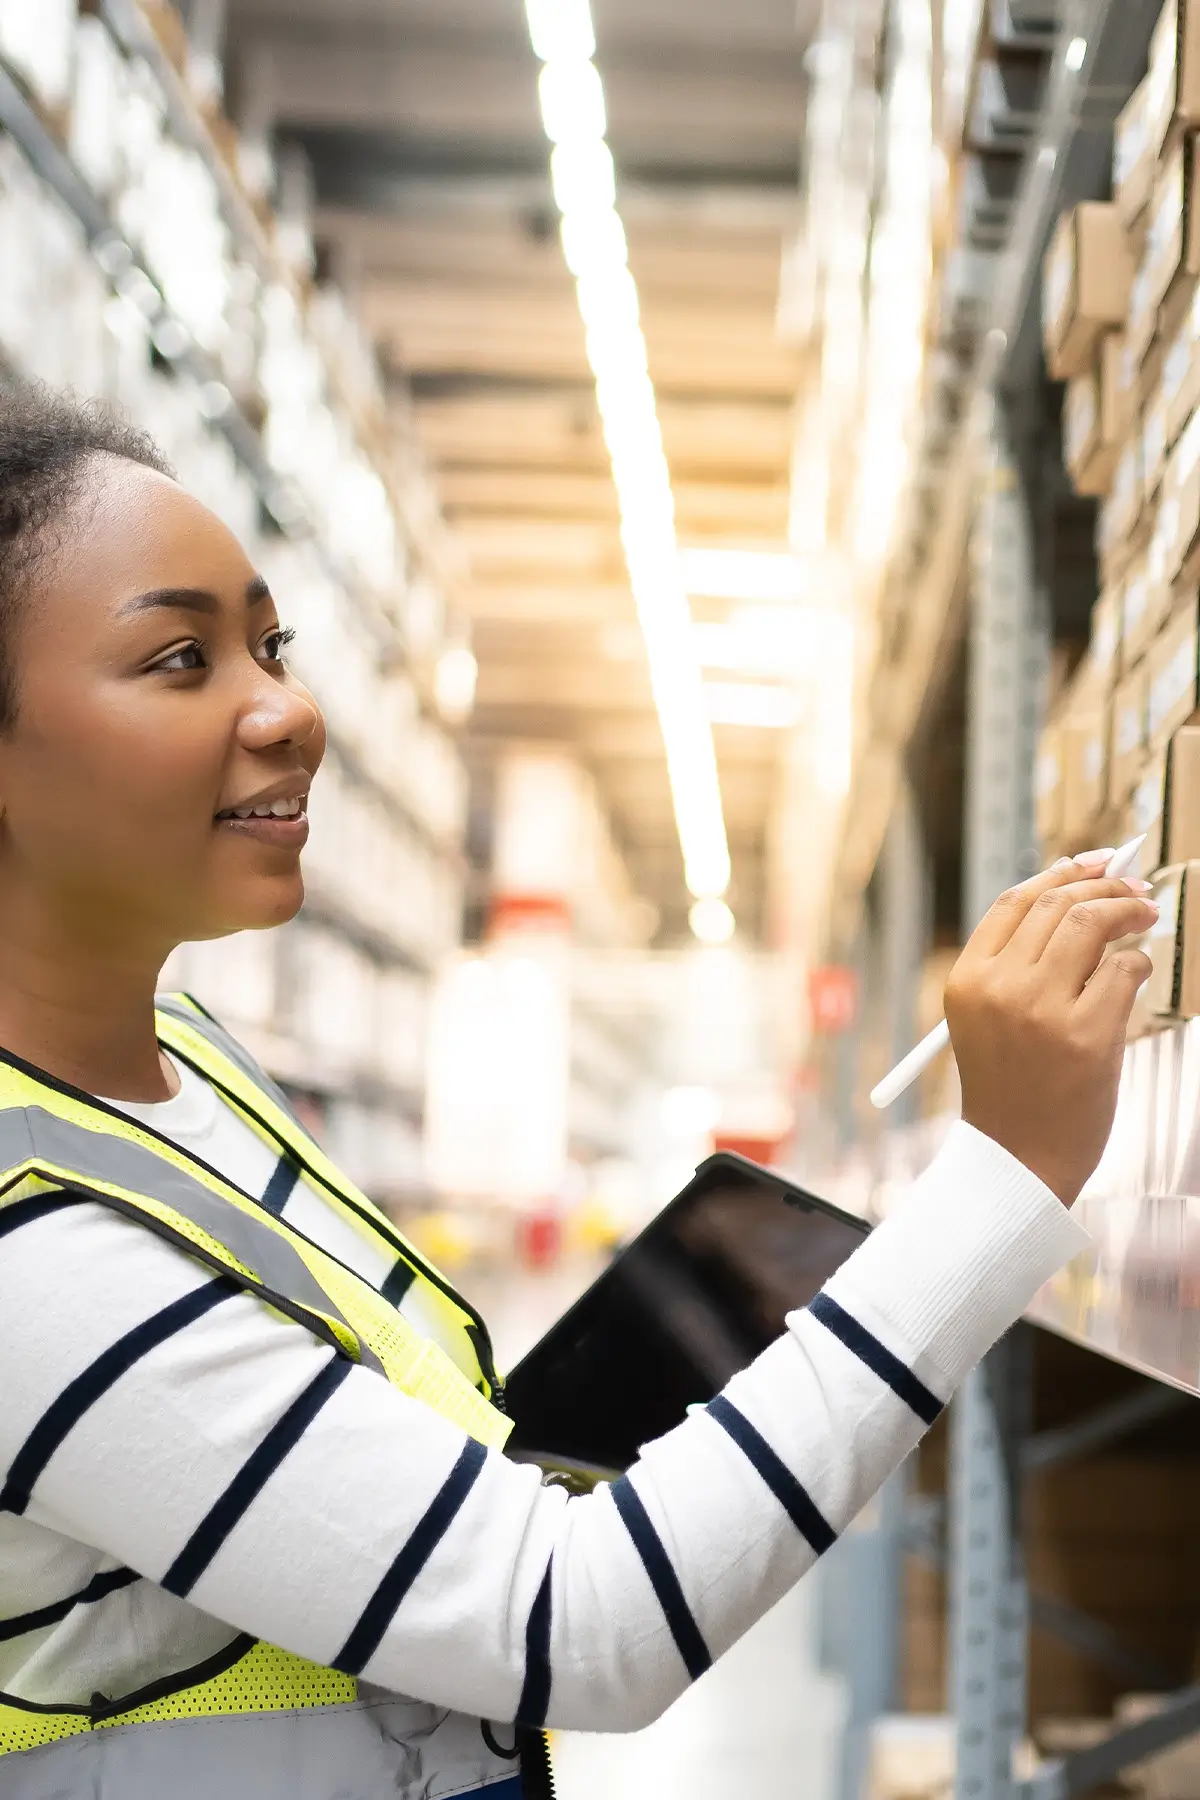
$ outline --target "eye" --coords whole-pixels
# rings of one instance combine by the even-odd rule
[[[153,672],[193,672],[206,667],[203,646],[194,640],[176,647],[152,665]]]
[[[292,628],[278,627],[267,634],[260,645],[259,654],[265,662],[282,664],[284,649],[295,640],[295,632]]]

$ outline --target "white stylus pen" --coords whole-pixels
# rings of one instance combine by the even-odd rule
[[[878,1110],[886,1110],[912,1085],[950,1043],[950,1033],[946,1022],[942,1021],[875,1087],[870,1096],[871,1105]],[[1108,879],[1118,879],[1131,874],[1147,834],[1142,834],[1116,851],[1106,867],[1105,874]]]

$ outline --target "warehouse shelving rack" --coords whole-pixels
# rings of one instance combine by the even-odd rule
[[[331,585],[349,594],[382,668],[405,667],[421,719],[441,724],[429,693],[427,673],[407,641],[405,621],[393,605],[344,567],[308,516],[303,495],[287,475],[272,466],[255,420],[239,404],[220,368],[173,310],[150,265],[72,160],[61,134],[19,75],[0,54],[0,132],[14,143],[30,167],[78,224],[89,252],[111,293],[132,305],[142,317],[161,368],[194,384],[207,428],[225,440],[252,487],[268,530],[311,547]],[[216,187],[220,211],[238,254],[265,281],[287,279],[263,216],[226,164],[207,117],[135,0],[99,0],[94,11],[123,56],[151,72],[173,140],[198,157]],[[267,1031],[263,1036],[264,1061],[295,1090],[372,1107],[419,1129],[424,1104],[420,1092],[373,1071],[336,1067],[318,1045],[303,1046]],[[348,786],[370,800],[450,883],[465,877],[465,857],[454,831],[442,831],[373,767],[337,725],[327,721],[330,761]],[[404,971],[427,983],[433,974],[430,948],[409,938],[404,927],[361,916],[313,870],[303,917],[306,924],[344,942],[381,971]],[[419,467],[396,475],[388,445],[380,442],[380,421],[363,416],[327,366],[331,398],[352,421],[362,449],[376,461],[408,553],[419,571],[441,587],[446,570],[446,546],[430,528],[427,495],[408,492],[408,481],[424,479]],[[0,382],[19,385],[23,371],[0,358]]]
[[[882,675],[894,705],[878,710],[897,733],[897,799],[881,844],[857,842],[852,807],[844,867],[875,869],[879,943],[888,968],[917,966],[924,952],[925,870],[914,870],[904,752],[925,691],[964,604],[968,670],[962,924],[970,929],[1005,886],[1039,866],[1032,778],[1053,640],[1054,573],[1047,547],[1047,390],[1040,345],[1040,266],[1057,214],[1077,201],[1108,196],[1114,119],[1142,76],[1158,8],[1114,0],[989,0],[977,60],[991,62],[990,78],[975,83],[968,106],[968,156],[938,317],[970,354],[940,361],[955,390],[930,407],[908,537],[895,566],[905,620],[897,663]],[[863,1626],[843,1633],[836,1663],[848,1684],[850,1725],[841,1783],[842,1800],[861,1794],[870,1720],[894,1705],[900,1654],[900,1594],[904,1556],[914,1554],[948,1576],[948,1709],[956,1721],[955,1800],[1061,1800],[1088,1793],[1200,1730],[1200,1686],[1178,1686],[1180,1674],[1077,1607],[1030,1593],[1022,1547],[1022,1491],[1030,1480],[1194,1407],[1199,1385],[1181,1394],[1176,1377],[1140,1362],[1129,1364],[1151,1381],[1052,1430],[1032,1431],[1035,1324],[1023,1323],[980,1365],[950,1407],[946,1499],[918,1494],[907,1471],[896,1478],[868,1529],[851,1535],[834,1552],[826,1604]],[[1026,1733],[1030,1629],[1048,1631],[1129,1687],[1161,1694],[1161,1710],[1087,1748],[1044,1761],[1030,1777],[1017,1774]],[[911,1043],[912,998],[901,982],[888,990],[887,1041]],[[1046,60],[1012,84],[995,73],[1008,47]],[[1114,1352],[1082,1331],[1074,1340],[1099,1358]],[[1020,157],[1006,168],[984,166],[999,148]],[[1005,120],[1002,108],[1016,97],[1024,102]]]

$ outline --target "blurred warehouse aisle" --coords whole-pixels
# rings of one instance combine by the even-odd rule
[[[743,1153],[872,1221],[899,1207],[959,1113],[957,1072],[946,1055],[884,1116],[868,1103],[873,1084],[942,1016],[946,974],[1001,889],[1061,855],[1138,836],[1161,909],[1107,1153],[1078,1207],[1095,1245],[1044,1291],[853,1536],[655,1727],[628,1739],[558,1736],[561,1800],[1057,1800],[1076,1792],[1200,1800],[1198,1745],[1119,1748],[1021,1791],[1011,1773],[1098,1744],[1180,1691],[1184,1733],[1200,1726],[1200,856],[1200,0],[82,0],[0,0],[0,394],[44,384],[110,405],[157,440],[182,482],[236,535],[297,633],[285,661],[324,709],[329,749],[310,798],[304,908],[284,925],[178,945],[161,974],[229,1024],[327,1154],[482,1312],[507,1370],[715,1149]]]
[[[667,1796],[698,1800],[777,1800],[794,1795],[806,1800],[835,1800],[843,1700],[840,1682],[815,1668],[817,1576],[784,1600],[653,1727],[625,1738],[555,1734],[554,1761],[561,1800],[662,1800]]]

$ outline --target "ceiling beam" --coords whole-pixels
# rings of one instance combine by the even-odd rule
[[[576,631],[618,620],[634,621],[633,599],[627,584],[590,584],[583,582],[572,584],[544,580],[540,581],[492,582],[469,581],[460,591],[461,601],[478,627],[498,623],[536,624],[545,621]]]
[[[482,210],[463,204],[382,215],[324,205],[315,219],[318,233],[337,242],[364,275],[457,277],[478,284],[484,280],[570,283],[562,258],[555,215]],[[679,210],[674,220],[646,222],[638,215],[638,190],[623,182],[621,203],[632,260],[642,293],[706,294],[772,301],[778,286],[782,224],[793,224],[797,195],[786,196],[789,213],[775,209],[766,221],[759,219],[743,193],[718,224]]]
[[[438,486],[446,518],[452,525],[485,526],[491,518],[528,521],[531,525],[543,520],[605,521],[617,526],[619,513],[616,491],[608,472],[587,473],[547,470],[441,467]],[[789,502],[787,485],[748,481],[719,483],[672,479],[677,529],[686,536],[715,536],[785,542]]]
[[[362,21],[350,32],[341,19],[247,32],[238,47],[252,78],[267,83],[277,122],[296,126],[357,129],[371,134],[377,164],[398,119],[407,137],[472,146],[480,160],[490,152],[502,157],[540,144],[536,63],[523,31],[479,36]],[[726,178],[748,176],[758,185],[797,184],[806,85],[799,42],[793,58],[776,53],[742,54],[716,46],[697,52],[684,33],[664,59],[605,45],[600,58],[606,86],[610,140],[623,165],[672,162],[702,184],[705,168],[719,167]]]

